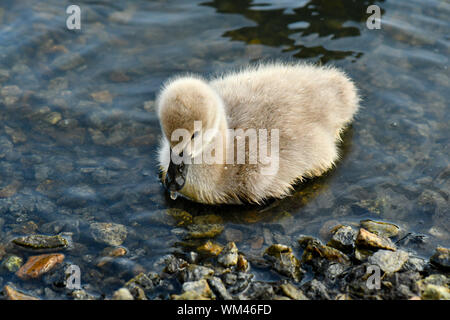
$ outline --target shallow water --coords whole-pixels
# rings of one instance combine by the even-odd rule
[[[184,225],[165,212],[169,208],[182,208],[194,216],[218,214],[226,229],[214,240],[222,244],[232,240],[244,254],[258,256],[271,242],[294,246],[300,234],[324,237],[325,226],[335,223],[358,225],[360,220],[368,218],[392,222],[403,229],[403,245],[417,255],[428,258],[437,245],[450,246],[449,198],[450,194],[449,72],[448,68],[450,4],[444,1],[314,1],[282,0],[269,3],[262,1],[135,1],[131,2],[97,1],[78,1],[82,11],[81,31],[67,31],[66,24],[68,1],[50,0],[44,2],[3,0],[0,8],[0,247],[19,235],[63,233],[72,238],[72,246],[64,252],[67,262],[81,266],[83,288],[95,293],[108,296],[140,271],[158,270],[156,261],[166,254],[188,251],[205,240],[184,241]],[[190,72],[210,75],[256,62],[274,59],[332,64],[341,67],[355,80],[363,99],[363,107],[352,126],[345,134],[341,148],[342,159],[331,173],[298,186],[293,196],[264,206],[205,206],[192,203],[179,197],[173,202],[159,182],[156,152],[160,132],[153,101],[163,81],[174,74]],[[89,230],[93,222],[114,222],[126,227],[127,235],[123,245],[129,253],[103,268],[96,266],[107,244],[96,241]],[[0,268],[0,286],[12,282],[45,298],[65,298],[57,290],[43,290],[49,280],[23,281],[7,270]],[[368,30],[366,8],[375,3],[382,8],[382,30]],[[11,249],[25,260],[33,252]],[[257,276],[267,281],[275,275],[262,272]]]

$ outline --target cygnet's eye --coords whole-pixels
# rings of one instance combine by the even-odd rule
[[[179,155],[180,158],[183,157],[183,151],[181,151],[181,153]]]
[[[198,135],[199,131],[195,131],[197,132],[194,132],[191,138],[191,140],[195,139]]]

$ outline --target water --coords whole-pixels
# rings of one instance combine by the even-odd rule
[[[295,246],[299,235],[323,236],[324,227],[337,223],[357,225],[360,220],[370,218],[398,224],[407,236],[402,243],[412,253],[428,259],[437,244],[450,247],[449,195],[449,151],[450,139],[448,103],[450,99],[448,61],[450,4],[445,1],[274,1],[269,4],[263,1],[134,1],[130,3],[109,1],[78,1],[82,11],[81,31],[67,31],[66,24],[68,1],[2,0],[0,7],[0,255],[4,245],[9,254],[16,254],[26,259],[31,253],[8,246],[11,238],[32,233],[55,234],[62,232],[72,238],[73,246],[64,251],[66,262],[81,266],[83,286],[92,292],[108,296],[140,271],[158,271],[156,261],[166,254],[186,252],[205,241],[184,241],[184,225],[165,212],[169,208],[184,209],[194,217],[210,214],[218,215],[226,229],[214,240],[223,244],[233,239],[241,251],[249,255],[260,255],[271,242]],[[181,198],[172,201],[159,182],[156,152],[160,132],[153,101],[163,81],[174,74],[190,72],[208,75],[254,63],[274,59],[332,64],[344,69],[355,81],[363,98],[363,107],[353,125],[345,134],[341,148],[342,159],[331,173],[298,186],[293,196],[261,206],[202,206]],[[122,244],[129,252],[103,268],[97,265],[108,245],[95,240],[89,227],[93,222],[113,222],[127,227],[127,237]],[[0,286],[10,282],[47,298],[65,298],[59,291],[43,291],[49,280],[23,281],[10,272],[0,269]],[[375,3],[382,8],[382,30],[368,30],[366,8]],[[269,279],[270,275],[261,272],[260,279]]]

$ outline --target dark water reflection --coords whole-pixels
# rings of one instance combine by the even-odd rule
[[[8,242],[16,236],[35,233],[56,234],[62,232],[72,237],[73,247],[65,251],[67,262],[79,265],[83,272],[83,282],[91,292],[109,295],[137,272],[159,269],[153,263],[167,253],[187,251],[205,241],[184,241],[184,226],[165,212],[170,208],[184,209],[194,217],[210,214],[219,215],[226,230],[214,240],[219,243],[235,240],[240,250],[249,255],[259,256],[269,244],[276,242],[294,246],[299,235],[324,236],[324,226],[340,223],[357,226],[360,220],[369,218],[388,221],[399,225],[405,233],[412,232],[403,245],[413,253],[428,258],[436,245],[450,246],[449,195],[450,95],[448,75],[450,5],[441,1],[275,1],[270,3],[251,1],[135,1],[131,2],[79,1],[82,11],[82,31],[68,31],[65,27],[67,1],[50,0],[45,2],[5,0],[0,3],[0,255],[2,248],[25,259],[32,253],[9,247]],[[323,176],[298,186],[293,196],[263,206],[203,206],[181,199],[171,202],[160,184],[155,153],[160,135],[153,100],[163,81],[176,73],[193,72],[208,75],[243,66],[249,63],[275,59],[317,62],[336,65],[346,70],[358,85],[363,99],[363,107],[352,127],[346,133],[341,148],[342,159],[335,169]],[[95,240],[89,228],[93,222],[112,222],[126,226],[128,233],[123,245],[129,253],[106,267],[97,267],[106,245]],[[0,271],[0,287],[10,281],[45,298],[65,297],[58,290],[44,291],[52,280],[47,278],[34,282],[22,281],[3,267]],[[367,30],[365,23],[367,6],[374,3],[382,7],[382,30]],[[262,280],[272,276],[261,273]]]

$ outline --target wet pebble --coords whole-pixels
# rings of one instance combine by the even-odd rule
[[[432,263],[440,268],[447,270],[449,270],[450,268],[450,249],[448,248],[441,247],[437,247],[435,251],[435,252],[430,259],[431,263]]]
[[[54,236],[40,235],[31,235],[29,236],[16,238],[12,240],[13,243],[19,246],[32,249],[48,249],[63,248],[68,246],[68,241],[63,237],[59,235]]]
[[[360,223],[363,228],[371,232],[380,236],[389,237],[394,237],[398,235],[399,233],[400,228],[399,227],[395,225],[390,223],[371,220],[362,220]]]
[[[115,223],[92,223],[90,226],[91,233],[94,239],[98,242],[107,244],[113,246],[119,246],[123,243],[127,236],[127,228],[123,225]]]
[[[303,275],[303,271],[300,267],[300,263],[298,259],[293,254],[292,248],[281,244],[274,244],[265,250],[265,254],[266,256],[272,264],[272,267],[281,274],[285,275],[292,278],[296,281],[300,281]]]
[[[44,255],[33,256],[29,257],[27,261],[16,273],[18,277],[25,280],[32,278],[37,278],[48,272],[53,269],[56,265],[61,263],[64,259],[64,254],[42,254]]]
[[[385,249],[395,251],[396,247],[389,238],[383,237],[384,236],[379,236],[366,230],[362,228],[360,228],[356,240],[356,245],[362,247],[373,249]]]
[[[222,251],[218,257],[218,262],[224,266],[224,267],[228,267],[236,265],[238,261],[238,249],[235,244],[234,242],[229,242]]]

